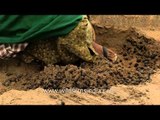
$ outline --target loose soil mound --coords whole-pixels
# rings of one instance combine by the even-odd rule
[[[107,89],[114,85],[120,84],[131,85],[137,85],[145,82],[150,80],[150,75],[154,73],[160,66],[160,43],[151,38],[149,38],[142,34],[138,31],[134,29],[130,29],[126,31],[118,32],[120,31],[113,31],[104,27],[100,27],[94,26],[96,30],[97,38],[97,42],[107,47],[109,47],[117,52],[119,58],[117,62],[113,64],[105,58],[99,57],[95,58],[96,63],[90,63],[82,62],[77,65],[68,65],[64,66],[56,65],[50,65],[45,67],[43,71],[37,72],[36,73],[18,74],[11,75],[8,79],[3,82],[3,85],[11,88],[27,90],[28,89],[34,89],[40,87],[48,89],[75,88],[81,88],[85,89],[94,88],[100,88]]]

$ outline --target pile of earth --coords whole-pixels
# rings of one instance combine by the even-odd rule
[[[9,75],[8,73],[9,78],[3,82],[3,85],[9,87],[17,89],[24,89],[22,90],[35,89],[41,87],[45,89],[53,89],[72,88],[91,89],[98,88],[103,89],[107,89],[114,85],[120,84],[131,85],[137,85],[145,82],[150,80],[150,76],[155,73],[158,68],[160,68],[160,43],[151,38],[149,38],[139,32],[135,29],[132,28],[128,30],[119,32],[111,30],[105,27],[95,26],[97,37],[97,42],[116,51],[118,55],[118,61],[114,64],[102,57],[95,57],[95,63],[82,62],[77,65],[67,65],[63,66],[59,65],[53,65],[45,66],[43,70],[39,72],[35,73],[29,73]]]

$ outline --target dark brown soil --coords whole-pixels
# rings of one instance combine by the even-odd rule
[[[97,57],[95,63],[89,63],[83,62],[78,65],[68,65],[64,66],[56,65],[51,65],[44,68],[44,70],[36,73],[18,74],[11,75],[10,78],[4,81],[3,84],[5,86],[17,89],[23,89],[25,90],[30,89],[34,89],[40,87],[47,89],[52,89],[71,88],[75,87],[76,88],[81,88],[85,89],[90,88],[100,88],[107,89],[114,85],[119,84],[132,85],[130,84],[137,85],[143,83],[150,80],[150,75],[154,73],[156,69],[160,68],[160,43],[159,43],[153,39],[148,38],[134,29],[130,29],[126,31],[116,31],[108,29],[109,28],[95,26],[97,37],[97,42],[105,46],[109,47],[118,53],[119,58],[117,63],[113,64],[105,58]]]

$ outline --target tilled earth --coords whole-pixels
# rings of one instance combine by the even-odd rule
[[[105,58],[101,57],[95,57],[95,63],[80,62],[76,65],[68,65],[64,66],[58,65],[53,65],[45,66],[43,70],[39,72],[34,73],[34,72],[29,73],[17,74],[7,74],[9,78],[2,83],[5,86],[11,88],[23,90],[34,89],[41,87],[45,89],[52,89],[73,88],[92,89],[96,88],[109,89],[111,86],[119,84],[132,85],[137,85],[145,82],[150,80],[150,76],[155,73],[158,68],[160,68],[160,43],[151,38],[149,38],[142,34],[137,30],[132,28],[126,31],[118,32],[116,30],[116,36],[112,37],[114,33],[109,29],[105,27],[95,26],[96,30],[97,38],[97,42],[107,47],[109,47],[118,53],[119,58],[117,62],[113,64]]]

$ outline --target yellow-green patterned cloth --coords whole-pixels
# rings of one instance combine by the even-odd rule
[[[31,42],[24,52],[23,59],[28,63],[35,59],[41,60],[47,64],[53,64],[61,62],[68,64],[69,63],[73,63],[80,59],[84,60],[85,61],[92,62],[93,60],[93,56],[98,55],[94,49],[92,45],[93,40],[94,42],[95,36],[94,31],[87,17],[85,16],[83,16],[83,18],[79,23],[75,29],[71,31],[68,35],[62,36],[55,40],[52,40],[52,38],[45,40],[39,40]]]

